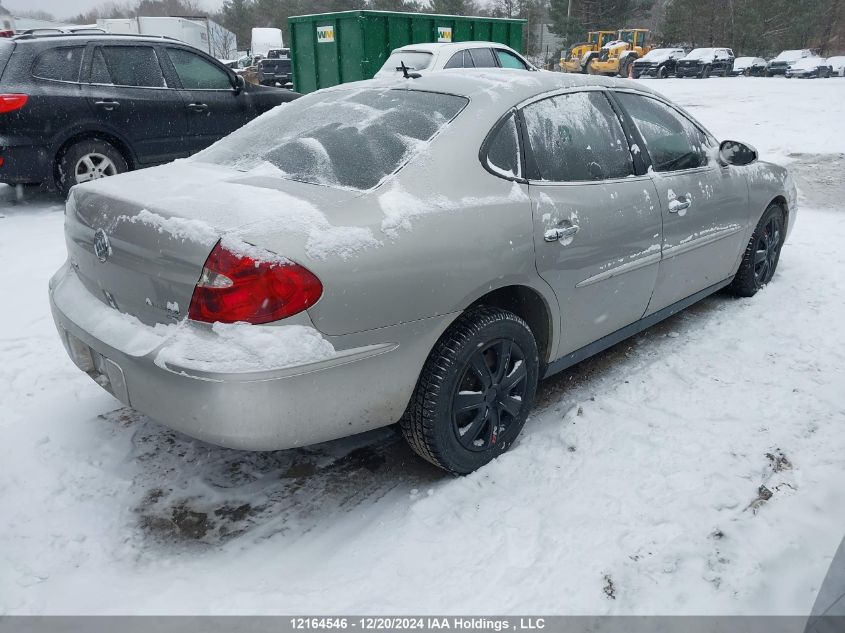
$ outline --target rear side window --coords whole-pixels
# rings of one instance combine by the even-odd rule
[[[523,111],[536,178],[543,181],[560,182],[589,181],[622,178],[633,174],[633,166],[628,143],[618,118],[604,94],[592,91],[561,95],[541,100],[525,107]]]
[[[110,84],[119,86],[166,88],[165,80],[155,51],[152,47],[140,46],[109,46],[96,48],[93,57],[90,82],[96,84]]]
[[[527,70],[526,64],[515,55],[508,51],[500,49],[496,49],[496,54],[499,60],[500,64],[503,68],[509,68]]]
[[[514,114],[512,114],[496,129],[487,149],[487,163],[489,168],[496,173],[504,177],[521,177],[519,139]]]
[[[697,168],[707,165],[707,154],[710,143],[708,137],[691,122],[669,106],[653,98],[629,93],[617,93],[618,98],[636,125],[645,142],[652,161],[652,168],[658,172],[674,171]]]
[[[61,47],[48,50],[39,55],[32,68],[32,76],[39,78],[58,81],[73,82],[78,82],[79,78],[84,47],[79,46],[75,47]]]
[[[473,66],[472,61],[469,55],[468,51],[459,51],[453,55],[444,67],[445,68],[472,68]]]
[[[490,67],[497,67],[498,65],[494,57],[491,49],[487,48],[477,48],[468,50],[471,56],[475,67],[479,68]]]
[[[274,110],[230,135],[196,156],[196,160],[229,166],[246,171],[257,168],[275,167],[279,177],[315,184],[363,190],[373,188],[426,147],[428,141],[466,106],[467,99],[453,95],[400,89],[359,89],[309,94]]]
[[[167,53],[175,69],[183,88],[189,90],[231,90],[233,86],[227,73],[207,60],[191,52],[181,49],[168,48]]]

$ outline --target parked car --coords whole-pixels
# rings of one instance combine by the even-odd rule
[[[270,49],[266,58],[262,60],[258,63],[258,77],[260,85],[271,86],[277,86],[287,88],[293,88],[292,60],[291,60],[290,49],[286,48],[280,49]]]
[[[683,58],[677,62],[676,76],[680,78],[688,77],[707,78],[713,75],[728,76],[733,68],[734,57],[733,50],[726,48],[699,48],[693,50]]]
[[[759,77],[765,75],[768,63],[765,59],[758,57],[741,57],[735,59],[729,76],[754,76]]]
[[[685,50],[681,48],[657,48],[650,51],[641,58],[634,61],[632,74],[633,78],[648,77],[654,77],[662,79],[675,75],[677,62],[680,59],[686,56]]]
[[[470,41],[457,43],[426,43],[407,45],[392,51],[380,70],[375,74],[375,78],[392,77],[400,77],[404,74],[403,67],[408,71],[419,74],[447,69],[464,68],[505,68],[534,71],[538,70],[521,55],[509,47],[495,42]]]
[[[74,187],[67,204],[65,226],[68,260],[50,281],[50,300],[58,331],[75,363],[125,404],[193,437],[238,449],[265,450],[301,446],[401,422],[401,430],[417,454],[448,471],[467,474],[512,446],[533,404],[537,382],[607,348],[723,288],[750,297],[773,279],[783,243],[796,220],[796,190],[785,168],[758,161],[755,149],[732,140],[721,143],[682,109],[640,83],[574,74],[464,70],[409,79],[398,87],[394,78],[347,84],[311,93],[247,126],[189,160]]]
[[[828,58],[828,63],[831,67],[833,75],[836,76],[845,77],[845,56],[836,56]]]
[[[786,72],[786,77],[791,78],[827,78],[831,77],[833,73],[833,69],[825,58],[814,56],[809,56],[801,59],[791,64]]]
[[[216,60],[196,49],[171,39],[127,35],[26,35],[0,40],[0,150],[0,182],[10,184],[45,184],[66,193],[75,184],[191,155],[223,137],[272,107],[296,98],[298,94],[285,90],[249,86]]]
[[[803,58],[813,56],[812,50],[807,49],[798,49],[794,50],[786,50],[780,53],[768,63],[766,71],[767,76],[771,76],[786,75],[787,70],[791,64]]]

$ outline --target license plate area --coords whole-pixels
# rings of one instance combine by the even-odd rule
[[[69,332],[65,332],[68,352],[72,360],[80,370],[86,373],[98,384],[122,402],[128,406],[129,404],[128,392],[123,371],[117,364],[92,348]]]

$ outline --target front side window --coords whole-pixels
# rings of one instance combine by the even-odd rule
[[[71,82],[79,82],[79,77],[84,47],[79,46],[75,47],[61,47],[46,51],[39,56],[32,68],[32,75],[39,78],[53,80]]]
[[[497,67],[497,63],[490,48],[475,48],[468,51],[471,55],[474,66],[478,68]]]
[[[526,64],[514,54],[508,51],[500,49],[496,49],[496,54],[499,60],[501,67],[508,68],[527,70]]]
[[[107,46],[97,48],[94,52],[90,82],[96,84],[109,84],[118,86],[145,87],[163,88],[167,86],[155,51],[152,47],[144,46]]]
[[[497,174],[510,178],[521,177],[519,139],[514,114],[512,114],[496,129],[487,149],[487,159],[488,167]]]
[[[711,144],[709,139],[699,128],[668,105],[650,97],[628,93],[617,93],[618,98],[636,125],[646,144],[654,171],[663,172],[697,168],[707,165],[708,150]]]
[[[359,89],[312,93],[289,103],[248,124],[196,156],[196,160],[223,165],[246,171],[270,165],[276,169],[279,177],[315,184],[361,190],[373,188],[421,151],[438,131],[462,111],[468,102],[466,98],[447,94],[400,89]]]
[[[633,174],[633,165],[628,143],[618,118],[604,94],[594,91],[554,96],[528,105],[523,111],[527,134],[537,179],[556,182],[591,181],[622,178]]]
[[[183,88],[187,90],[232,90],[232,85],[229,75],[224,71],[204,58],[191,52],[181,49],[168,48],[167,53],[175,69]]]

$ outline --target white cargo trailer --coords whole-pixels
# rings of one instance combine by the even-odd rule
[[[134,18],[97,19],[97,26],[110,33],[150,35],[170,37],[200,49],[216,57],[227,57],[238,49],[234,34],[205,17],[138,17]]]

